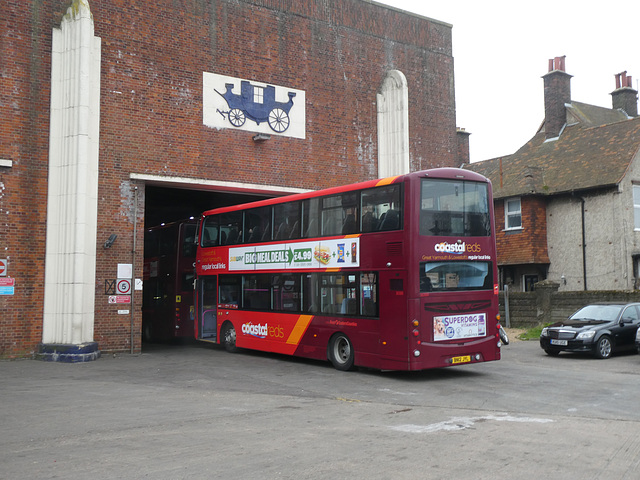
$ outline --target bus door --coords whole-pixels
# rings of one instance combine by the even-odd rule
[[[381,270],[380,275],[380,298],[379,302],[380,316],[380,355],[387,358],[394,357],[406,360],[407,352],[407,340],[409,320],[407,318],[408,287],[407,283],[406,272],[399,270]]]
[[[217,276],[205,276],[198,280],[199,303],[198,307],[198,328],[198,339],[212,341],[216,341],[217,337]]]

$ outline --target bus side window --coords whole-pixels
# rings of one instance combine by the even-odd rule
[[[246,309],[263,310],[271,310],[271,280],[269,274],[257,274],[253,275],[247,275],[243,276],[243,297],[242,307]]]
[[[220,245],[234,245],[240,243],[242,240],[242,211],[232,212],[220,215],[220,228],[221,232],[220,241]]]
[[[272,290],[273,298],[272,302],[274,310],[284,311],[299,312],[300,310],[301,287],[300,280],[300,275],[285,275],[272,275]]]
[[[396,230],[400,228],[400,223],[399,214],[397,210],[388,210],[380,223],[378,230],[383,231]]]
[[[360,287],[361,315],[369,317],[377,317],[378,315],[377,280],[377,274],[374,272],[365,272],[360,274]]]
[[[320,200],[318,197],[302,201],[302,226],[303,238],[312,238],[318,236],[319,220],[320,210],[319,212]]]
[[[320,310],[318,309],[319,287],[319,274],[315,273],[308,273],[303,276],[302,282],[302,311],[306,313],[316,313]]]
[[[240,291],[241,275],[225,275],[220,277],[218,303],[227,308],[238,308],[240,301]]]
[[[196,225],[192,224],[187,224],[183,226],[184,230],[184,236],[182,244],[182,255],[187,258],[196,257],[196,245],[195,241],[196,229]]]
[[[400,185],[386,185],[388,186],[377,187],[361,191],[361,209],[362,213],[361,222],[361,231],[364,233],[376,231],[386,231],[403,229],[403,211]]]
[[[301,202],[288,202],[286,203],[274,206],[274,232],[276,240],[296,239],[300,237]]]
[[[258,243],[263,241],[263,236],[265,237],[264,241],[270,240],[270,229],[272,210],[271,206],[261,207],[249,210],[245,212],[243,232],[244,230],[244,243]]]
[[[205,218],[202,229],[201,246],[204,247],[213,247],[218,245],[218,237],[219,233],[218,222],[218,216],[211,216]]]

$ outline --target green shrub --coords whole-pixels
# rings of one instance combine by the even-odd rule
[[[541,332],[544,327],[549,325],[539,325],[528,330],[524,333],[518,337],[522,340],[538,340],[540,336]]]

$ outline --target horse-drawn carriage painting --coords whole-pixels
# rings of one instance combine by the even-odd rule
[[[203,72],[203,123],[211,128],[222,129],[232,129],[304,139],[306,135],[305,91],[285,86],[281,86],[206,72]]]
[[[229,111],[216,110],[225,118],[226,117],[233,126],[240,127],[244,124],[247,117],[258,125],[262,122],[267,122],[274,132],[281,133],[288,129],[290,123],[289,112],[293,104],[293,98],[297,96],[295,92],[288,92],[289,101],[285,103],[275,101],[275,87],[270,85],[265,87],[252,85],[249,81],[243,80],[241,84],[241,91],[240,95],[233,93],[234,83],[225,83],[226,91],[222,93],[216,90],[228,103]]]

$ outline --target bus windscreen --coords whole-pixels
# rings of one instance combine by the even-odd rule
[[[439,261],[435,262],[422,262],[420,265],[420,292],[474,290],[488,290],[493,289],[492,267],[490,262],[478,261]]]
[[[478,182],[446,180],[439,180],[427,178],[422,180],[421,190],[420,235],[443,236],[491,236],[489,197],[487,184]]]

